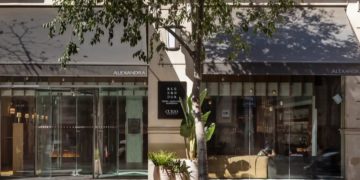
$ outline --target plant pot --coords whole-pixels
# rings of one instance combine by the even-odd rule
[[[172,180],[189,180],[189,177],[182,173],[175,173]]]
[[[192,160],[186,159],[184,160],[186,164],[189,168],[188,169],[190,177],[189,179],[192,180],[198,180],[198,165],[197,160]]]
[[[148,179],[151,180],[159,180],[160,178],[159,171],[159,167],[154,165],[152,161],[150,160],[148,160]]]
[[[158,166],[159,174],[159,180],[172,180],[174,179],[173,175],[170,170],[166,169],[161,166],[159,168]]]
[[[172,174],[169,170],[165,169],[161,166],[155,166],[152,161],[148,161],[148,171],[149,171],[148,175],[148,179],[151,180],[171,180],[175,179],[172,175]]]

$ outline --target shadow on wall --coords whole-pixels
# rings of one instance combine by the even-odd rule
[[[220,155],[216,156],[211,156],[208,158],[209,176],[211,178],[268,178],[267,170],[268,162],[268,157],[264,156],[249,155],[239,156],[229,156]]]
[[[317,63],[321,62],[332,63],[336,62],[349,63],[360,63],[360,54],[359,45],[348,21],[344,8],[298,8],[287,14],[283,15],[283,23],[277,25],[277,31],[271,39],[262,34],[253,34],[253,28],[250,28],[249,32],[245,32],[241,29],[239,24],[237,33],[241,34],[244,40],[248,42],[250,46],[250,52],[246,53],[240,53],[234,61],[228,60],[228,55],[232,49],[230,45],[231,35],[217,34],[206,43],[207,54],[206,67],[208,72],[217,72],[221,71],[224,74],[253,74],[256,68],[246,65],[252,63],[257,63],[270,69],[273,65],[282,66],[286,71],[296,73],[290,63]],[[216,64],[224,64],[227,68],[221,67]]]
[[[70,27],[63,35],[59,35],[52,38],[48,37],[49,30],[42,27],[43,24],[51,21],[56,15],[56,8],[40,7],[0,7],[0,69],[2,74],[12,74],[11,70],[18,70],[11,65],[23,65],[17,68],[22,71],[22,75],[36,76],[46,73],[58,75],[65,73],[61,71],[59,60],[64,51],[67,43],[71,40],[78,42],[78,38],[71,35]],[[108,34],[106,33],[101,38],[101,42],[93,46],[90,44],[89,39],[93,36],[92,31],[85,34],[85,44],[79,45],[80,52],[72,57],[72,61],[68,63],[69,65],[67,74],[78,75],[78,69],[89,74],[96,75],[102,72],[94,68],[85,69],[75,65],[125,65],[146,65],[146,63],[133,57],[133,53],[140,49],[145,49],[146,45],[145,40],[140,40],[136,46],[132,47],[128,44],[119,42],[123,31],[123,26],[120,25],[115,27],[114,36],[112,43],[108,43]],[[76,66],[75,70],[71,71],[70,65]],[[140,32],[145,34],[145,27],[143,27]]]
[[[38,36],[33,34],[40,28],[33,18],[29,18],[29,21],[21,21],[14,19],[8,22],[0,21],[0,28],[1,26],[0,35],[1,39],[0,48],[0,63],[19,63],[25,65],[27,71],[32,72],[36,75],[40,75],[38,71],[40,69],[39,62],[45,62],[48,60],[47,53],[42,46],[48,47],[49,46],[55,46],[54,48],[61,48],[56,46],[52,43],[48,43],[47,41],[39,42],[37,40]],[[43,45],[38,47],[39,52],[34,51],[34,46],[39,44]]]
[[[154,45],[153,56],[149,64],[150,64],[149,69],[149,73],[153,74],[155,78],[159,81],[179,81],[180,79],[175,71],[175,69],[177,65],[172,65],[172,62],[170,61],[170,57],[168,52],[164,50],[158,52],[156,51],[156,47],[161,43],[159,42],[154,42],[153,47]],[[149,26],[149,30],[148,34],[153,34],[155,29],[151,26]]]

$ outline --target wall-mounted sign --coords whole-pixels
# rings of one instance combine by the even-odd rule
[[[128,121],[128,133],[131,134],[140,134],[141,132],[141,119],[139,118],[129,118]]]
[[[158,118],[161,119],[179,119],[183,118],[183,113],[179,99],[185,99],[186,97],[186,82],[160,82],[159,80],[158,85]]]

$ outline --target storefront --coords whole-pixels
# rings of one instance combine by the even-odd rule
[[[0,8],[1,37],[0,44],[0,127],[1,177],[46,176],[44,177],[90,175],[94,177],[131,176],[146,177],[147,173],[147,75],[147,64],[132,58],[132,48],[115,42],[111,48],[105,43],[95,47],[87,46],[80,46],[84,53],[75,57],[73,62],[68,65],[66,69],[62,69],[56,61],[64,48],[65,38],[48,39],[46,30],[40,26],[49,20],[57,12],[53,8],[10,8]],[[143,46],[145,42],[138,45]]]
[[[209,90],[209,96],[203,108],[211,111],[210,122],[216,122],[217,128],[214,137],[208,144],[209,165],[210,177],[232,176],[237,177],[288,179],[299,178],[327,178],[334,179],[341,178],[342,160],[342,139],[340,131],[342,122],[341,113],[342,94],[341,87],[341,77],[336,76],[332,77],[320,76],[309,77],[305,76],[295,77],[258,76],[247,79],[238,78],[231,81],[213,82],[209,81],[205,84]],[[235,159],[227,163],[227,173],[224,168],[219,168],[219,161],[226,159]]]
[[[209,95],[203,108],[211,111],[210,122],[216,122],[216,129],[213,139],[208,142],[209,171],[209,178],[254,178],[287,179],[341,179],[348,177],[349,159],[357,154],[347,154],[353,147],[346,142],[348,128],[355,128],[349,126],[350,119],[349,115],[357,114],[348,109],[355,104],[350,104],[349,100],[358,98],[355,92],[357,85],[348,81],[360,73],[360,51],[359,44],[348,21],[344,7],[315,7],[296,9],[286,16],[284,25],[279,25],[277,33],[270,39],[260,35],[250,35],[246,37],[251,46],[250,52],[232,61],[227,61],[226,43],[221,44],[217,42],[227,42],[228,38],[223,35],[215,36],[207,44],[208,57],[204,64],[203,87],[208,89]]]

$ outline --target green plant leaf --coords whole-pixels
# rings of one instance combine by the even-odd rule
[[[200,94],[200,104],[202,107],[203,102],[205,99],[207,95],[207,89],[204,89]]]
[[[209,141],[212,137],[215,130],[215,123],[211,123],[209,126],[205,127],[205,131],[206,141]]]
[[[211,113],[211,111],[209,111],[207,112],[203,114],[202,113],[201,119],[204,124],[206,123]]]
[[[162,166],[167,167],[177,158],[175,153],[161,150],[157,152],[151,152],[148,154],[148,158],[153,162],[155,166]]]
[[[190,137],[191,133],[191,129],[192,130],[189,124],[187,124],[184,120],[181,122],[180,129],[180,135],[186,138]]]
[[[181,123],[182,125],[183,123],[184,120],[185,122],[184,123],[188,124],[188,116],[187,107],[183,102],[182,98],[179,98],[179,101],[184,115],[183,119]]]

